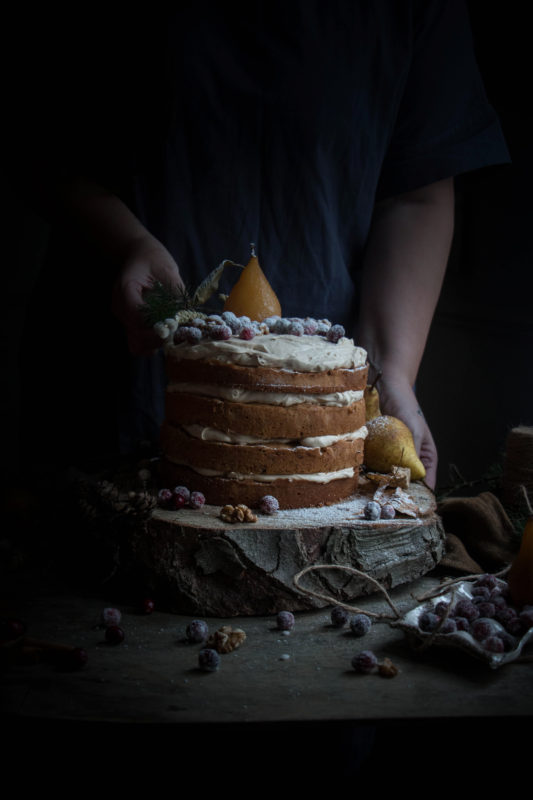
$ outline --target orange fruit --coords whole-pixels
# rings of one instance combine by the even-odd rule
[[[247,316],[252,320],[261,321],[271,316],[281,316],[281,307],[278,299],[259,264],[257,256],[253,253],[248,263],[244,268],[239,279],[231,291],[224,305],[223,311],[231,311],[237,316]]]

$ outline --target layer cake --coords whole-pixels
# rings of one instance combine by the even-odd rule
[[[345,336],[328,338],[329,323],[322,325],[323,334],[301,334],[301,326],[297,327],[298,334],[273,332],[281,326],[254,323],[246,326],[253,333],[243,335],[242,317],[230,330],[224,319],[196,320],[202,335],[190,336],[180,327],[165,346],[167,377],[165,420],[161,430],[162,478],[166,486],[186,485],[191,490],[202,491],[208,504],[244,504],[255,508],[265,494],[275,495],[281,508],[312,507],[340,502],[356,491],[366,432],[364,391],[367,376],[366,353]]]

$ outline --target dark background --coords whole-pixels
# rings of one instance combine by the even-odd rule
[[[533,424],[533,371],[530,366],[533,343],[531,226],[532,222],[529,64],[526,20],[521,18],[522,7],[512,3],[503,8],[473,1],[469,4],[477,57],[490,100],[498,112],[513,163],[468,174],[457,180],[456,230],[450,263],[420,372],[417,391],[439,449],[439,487],[450,484],[450,465],[454,465],[467,480],[478,480],[501,462],[507,433],[514,425]],[[53,323],[43,329],[32,329],[32,312],[42,299],[40,281],[49,228],[26,203],[24,187],[5,185],[3,287],[5,300],[0,318],[2,371],[5,380],[0,395],[3,425],[3,485],[37,474],[64,449],[67,458],[99,458],[114,450],[114,411],[116,400],[109,387],[113,370],[125,367],[110,360],[98,386],[68,383],[70,352],[65,347],[66,338],[76,336],[76,292],[90,293],[90,277],[77,275],[74,258],[72,277],[57,300]],[[32,382],[32,367],[43,360],[50,363],[50,381],[44,386]],[[11,62],[4,71],[12,91],[17,92],[17,71]],[[95,344],[110,333],[101,320],[95,320]],[[51,406],[64,423],[61,431],[47,411]],[[63,374],[62,389],[59,393],[55,376]],[[11,153],[5,149],[7,166]]]

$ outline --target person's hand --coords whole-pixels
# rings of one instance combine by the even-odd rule
[[[113,288],[112,310],[125,327],[130,352],[135,355],[152,355],[161,347],[162,341],[146,323],[141,308],[143,301],[143,292],[153,286],[157,281],[173,287],[182,287],[183,283],[176,262],[164,246],[157,242],[139,242],[130,250]]]
[[[437,449],[431,433],[409,381],[400,376],[386,378],[382,375],[377,386],[379,394],[381,412],[402,420],[411,431],[416,451],[426,470],[426,476],[425,481],[431,489],[435,488],[437,472]]]

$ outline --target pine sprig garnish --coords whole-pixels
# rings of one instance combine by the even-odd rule
[[[151,288],[143,294],[144,303],[141,307],[147,325],[152,326],[162,320],[175,317],[179,311],[184,309],[193,310],[194,307],[190,291],[187,287],[182,288],[169,286],[157,281]]]
[[[225,259],[203,280],[194,292],[188,287],[179,288],[166,285],[160,282],[155,282],[151,288],[145,291],[143,297],[144,303],[141,307],[147,326],[152,326],[167,319],[175,319],[180,312],[193,312],[198,311],[201,317],[200,308],[205,307],[208,301],[218,289],[221,278],[226,266],[234,266],[244,269],[243,265]]]

